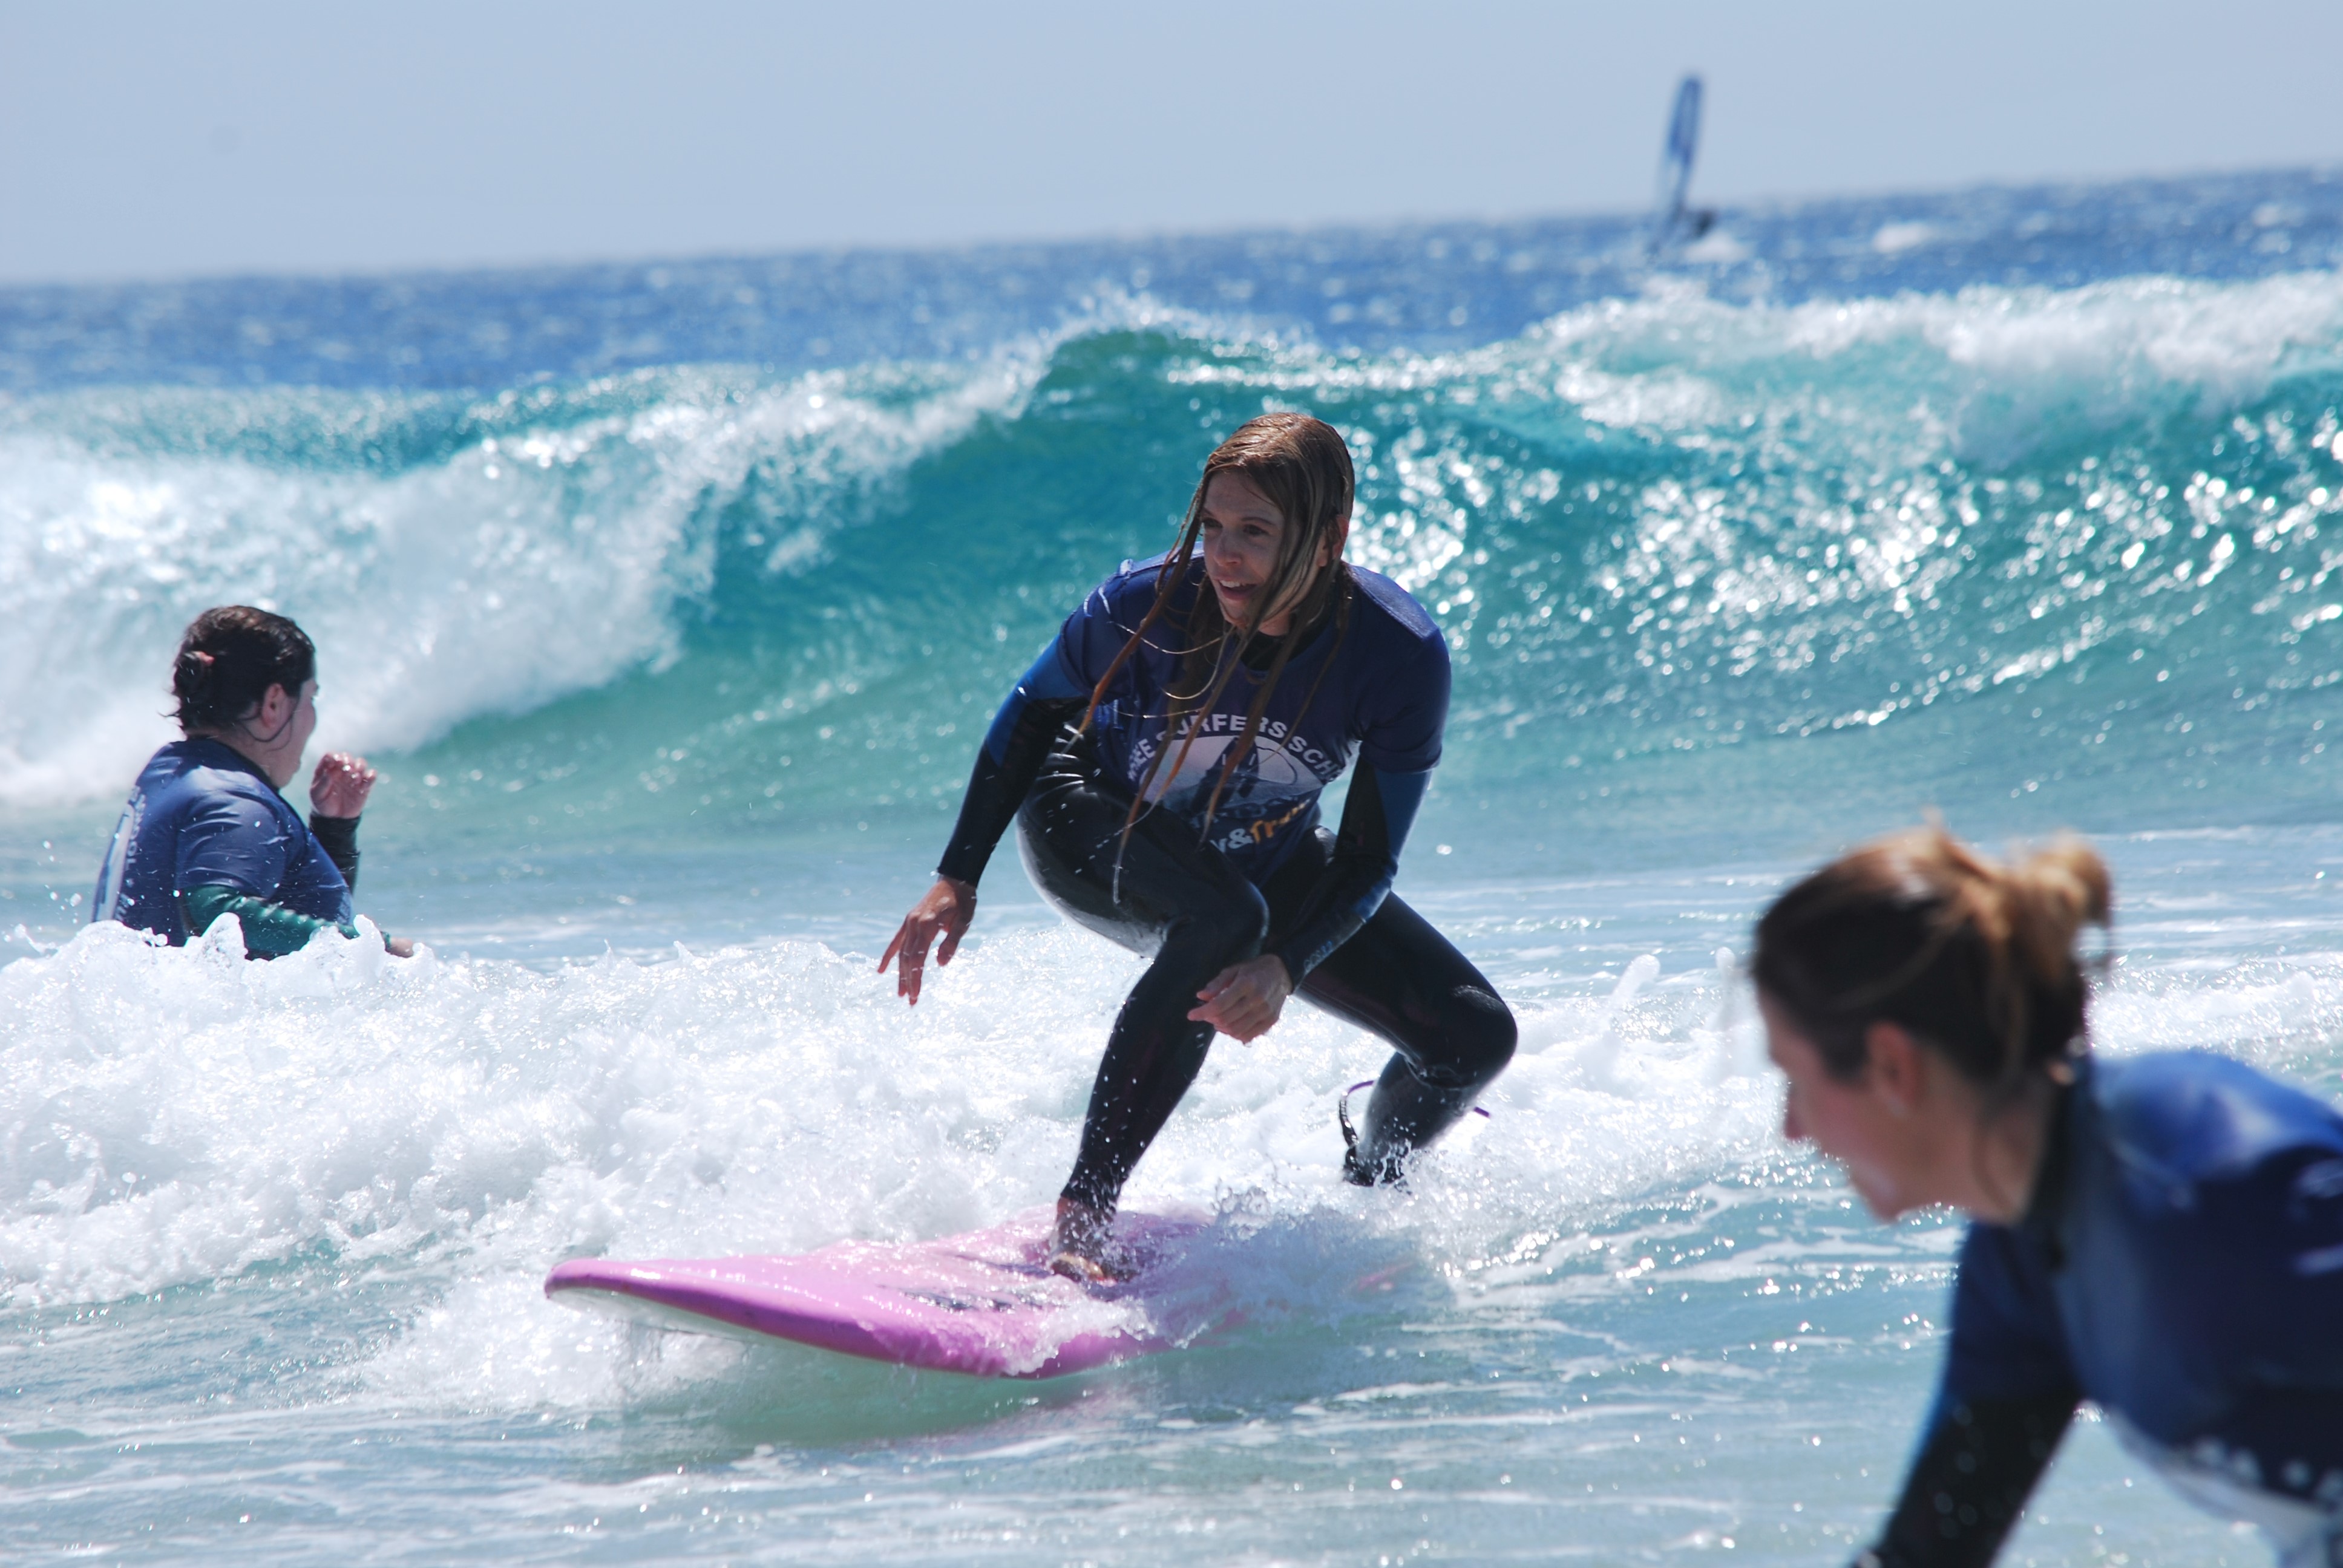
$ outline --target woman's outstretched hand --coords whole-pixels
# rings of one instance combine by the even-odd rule
[[[322,756],[313,773],[309,791],[312,810],[322,816],[332,818],[355,818],[361,815],[377,775],[363,758],[352,754],[335,752]]]
[[[974,886],[940,876],[934,885],[910,911],[880,960],[878,971],[883,974],[899,955],[898,992],[915,1006],[920,997],[929,949],[940,934],[941,943],[935,952],[938,965],[949,964],[971,921],[977,900]]]
[[[1278,1021],[1283,1003],[1294,989],[1285,965],[1276,955],[1264,955],[1224,970],[1198,993],[1202,1004],[1187,1015],[1191,1020],[1209,1022],[1219,1031],[1247,1044],[1268,1030]]]

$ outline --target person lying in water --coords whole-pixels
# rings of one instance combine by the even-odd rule
[[[112,841],[92,903],[92,921],[116,920],[181,946],[227,913],[237,916],[248,957],[268,959],[297,951],[325,929],[357,938],[350,895],[358,870],[357,827],[377,775],[361,757],[332,752],[320,759],[310,781],[311,815],[307,825],[280,792],[294,779],[317,723],[314,645],[291,619],[261,609],[231,605],[206,610],[186,628],[175,662],[173,683],[183,739],[159,749],[139,775]],[[390,952],[407,957],[413,945],[403,939],[385,939]]]
[[[1759,922],[1752,969],[1773,1058],[1788,1079],[1784,1131],[1842,1162],[1856,1192],[1882,1221],[1941,1203],[1972,1217],[1959,1258],[1941,1387],[1899,1501],[1878,1542],[1856,1562],[1888,1568],[1952,1568],[1991,1560],[2083,1399],[2096,1402],[2121,1440],[2200,1505],[2265,1528],[2288,1568],[2343,1563],[2343,1117],[2330,1104],[2227,1058],[2195,1051],[2097,1060],[2087,1050],[2087,985],[2074,946],[2081,927],[2109,921],[2110,878],[2097,855],[2076,841],[2001,866],[1933,829],[1878,841],[1824,868],[1783,893]]]
[[[1200,1071],[1215,1030],[1249,1043],[1272,1029],[1292,994],[1380,1036],[1393,1047],[1344,1162],[1347,1179],[1363,1185],[1396,1180],[1408,1156],[1454,1122],[1513,1056],[1516,1025],[1489,981],[1423,917],[1389,891],[1410,827],[1441,752],[1451,678],[1443,636],[1420,606],[1392,580],[1342,562],[1353,498],[1353,467],[1341,436],[1321,420],[1275,413],[1244,424],[1208,459],[1175,548],[1161,558],[1129,564],[1090,594],[1011,693],[986,736],[934,885],[907,915],[878,967],[900,960],[898,993],[917,1003],[931,943],[947,964],[972,920],[981,871],[1012,819],[1028,869],[1046,898],[1071,920],[1152,959],[1115,1020],[1091,1092],[1075,1164],[1058,1201],[1051,1267],[1079,1278],[1110,1278],[1109,1230],[1124,1182]],[[1357,759],[1339,832],[1320,828],[1317,797]]]

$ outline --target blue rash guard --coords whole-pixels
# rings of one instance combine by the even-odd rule
[[[1206,829],[1205,809],[1230,748],[1240,740],[1263,674],[1252,658],[1227,682],[1215,704],[1171,734],[1169,690],[1182,679],[1182,627],[1204,586],[1200,560],[1101,698],[1091,725],[1102,771],[1192,824],[1259,887],[1320,824],[1319,795],[1357,760],[1324,907],[1276,948],[1296,983],[1376,912],[1389,890],[1407,834],[1441,754],[1452,678],[1445,641],[1435,623],[1402,587],[1378,573],[1350,566],[1341,610],[1302,632],[1263,712],[1254,745],[1230,777]],[[1002,704],[990,729],[940,874],[974,885],[1064,725],[1080,713],[1151,606],[1168,558],[1128,563],[1085,598]],[[1151,781],[1149,769],[1167,745],[1172,751]]]
[[[2027,1213],[2016,1225],[1973,1224],[1962,1247],[1943,1384],[1902,1503],[1874,1555],[1888,1565],[1981,1563],[1990,1558],[2080,1399],[2097,1402],[2122,1438],[2198,1501],[2269,1529],[2287,1560],[2324,1561],[2343,1514],[2343,1118],[2334,1107],[2227,1058],[2189,1051],[2081,1065],[2077,1084],[2066,1095]]]
[[[295,949],[317,929],[329,926],[355,937],[349,880],[356,869],[355,819],[317,818],[315,832],[251,762],[220,740],[200,737],[166,744],[149,759],[130,796],[93,899],[92,921],[112,920],[160,936],[176,947],[190,939],[189,905],[194,904],[204,926],[224,908],[243,917],[249,950],[266,957]]]

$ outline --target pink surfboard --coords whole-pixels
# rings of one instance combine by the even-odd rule
[[[1080,1372],[1172,1347],[1227,1317],[1224,1302],[1200,1301],[1192,1289],[1155,1294],[1182,1243],[1206,1228],[1194,1221],[1128,1213],[1118,1218],[1114,1241],[1133,1269],[1130,1279],[1110,1285],[1085,1285],[1052,1273],[1046,1267],[1050,1212],[1039,1210],[989,1231],[909,1244],[844,1241],[803,1255],[642,1261],[575,1259],[552,1270],[543,1289],[555,1301],[673,1329],[781,1340],[912,1367],[989,1377],[1045,1378]]]

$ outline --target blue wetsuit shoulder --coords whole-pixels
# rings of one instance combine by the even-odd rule
[[[1011,739],[1029,709],[1036,703],[1061,703],[1088,698],[1105,670],[1145,616],[1154,598],[1161,561],[1125,562],[1118,572],[1091,591],[1041,650],[997,711],[986,735],[985,749],[996,763],[1006,761]]]
[[[1974,1225],[1963,1247],[1939,1417],[1959,1402],[2039,1396],[2063,1388],[2093,1400],[2144,1440],[2167,1448],[2211,1446],[2247,1458],[2264,1485],[2343,1470],[2343,1118],[2332,1106],[2227,1058],[2193,1051],[2089,1064],[2067,1101],[2032,1208],[2017,1226]],[[2304,1424],[2304,1399],[2323,1402],[2324,1418]]]
[[[1453,679],[1450,656],[1444,634],[1418,601],[1395,581],[1378,573],[1354,567],[1350,570],[1363,603],[1353,633],[1363,640],[1358,658],[1363,696],[1359,709],[1360,760],[1390,774],[1423,774],[1436,766],[1442,756]]]
[[[235,750],[217,740],[194,738],[159,749],[143,769],[125,810],[93,901],[92,920],[116,920],[179,945],[189,940],[178,895],[197,887],[225,887],[329,924],[347,925],[352,919],[347,881],[293,807]]]

